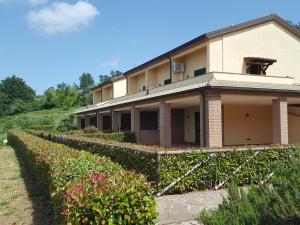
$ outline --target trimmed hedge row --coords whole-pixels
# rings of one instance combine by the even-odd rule
[[[136,139],[135,138],[135,134],[130,132],[122,132],[118,133],[84,133],[76,134],[76,135],[84,137],[93,138],[104,140],[114,141],[130,143],[135,143]]]
[[[244,151],[234,151],[220,152],[213,154],[207,153],[195,152],[172,155],[163,155],[160,166],[160,175],[161,179],[159,184],[159,188],[163,188],[170,184],[176,178],[181,176],[198,163],[202,161],[202,165],[187,177],[178,183],[168,192],[169,194],[186,192],[198,190],[207,189],[214,187],[232,174],[234,170],[244,163],[245,164],[242,169],[233,176],[229,181],[240,185],[257,184],[274,170],[279,162],[284,163],[289,161],[295,156],[296,152],[294,147],[288,148],[282,148],[278,147],[278,149],[263,150],[247,163],[245,162],[256,153],[252,150]]]
[[[180,153],[172,153],[153,151],[147,151],[142,149],[137,149],[136,144],[131,147],[128,143],[123,147],[121,142],[118,145],[110,144],[87,138],[78,137],[69,135],[63,137],[47,133],[39,133],[40,136],[56,142],[62,142],[67,145],[77,149],[83,149],[90,152],[109,157],[114,161],[118,163],[128,170],[134,170],[144,174],[150,182],[155,182],[157,190],[161,190],[188,171],[197,164],[201,162],[202,165],[173,187],[166,193],[170,194],[181,193],[212,188],[233,173],[235,169],[245,162],[256,153],[252,150],[242,151],[223,151],[213,153],[198,151],[187,151]],[[245,185],[258,182],[272,172],[278,162],[282,162],[289,161],[295,153],[296,147],[291,146],[289,147],[274,146],[274,149],[263,150],[244,166],[231,180],[239,185]]]
[[[27,132],[48,140],[64,144],[68,146],[80,150],[84,150],[96,154],[103,156],[109,157],[113,161],[119,163],[124,169],[129,170],[134,170],[145,175],[149,181],[153,182],[157,180],[157,173],[158,175],[157,167],[157,155],[155,151],[151,153],[128,147],[117,146],[97,140],[89,138],[72,135],[59,135],[54,133],[40,132],[31,130]]]
[[[143,175],[136,174],[132,172],[124,171],[120,165],[113,163],[110,159],[83,151],[77,151],[64,145],[50,142],[20,131],[12,131],[8,133],[8,141],[10,145],[14,147],[19,154],[27,163],[38,183],[51,197],[51,202],[59,224],[155,224],[157,215],[155,211],[156,205],[153,196],[153,190]]]

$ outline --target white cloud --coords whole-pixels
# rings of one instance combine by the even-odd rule
[[[106,61],[104,61],[100,63],[100,66],[104,68],[113,68],[118,66],[119,65],[119,61],[114,59]]]
[[[92,4],[87,1],[81,0],[74,4],[71,4],[63,2],[55,2],[50,5],[35,11],[30,11],[27,16],[27,20],[31,28],[35,29],[43,33],[47,34],[51,34],[69,32],[76,31],[84,27],[86,27],[90,24],[91,20],[101,13]]]
[[[47,0],[27,0],[28,3],[32,5],[38,5],[47,3]]]

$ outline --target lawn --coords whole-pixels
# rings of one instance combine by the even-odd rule
[[[30,225],[32,224],[39,225],[47,225],[53,224],[53,218],[51,210],[48,200],[41,194],[35,186],[35,183],[30,174],[23,163],[19,161],[14,149],[7,146],[2,146],[0,149],[0,225],[17,224]]]

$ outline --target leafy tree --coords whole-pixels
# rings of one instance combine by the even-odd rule
[[[19,99],[25,102],[31,101],[33,100],[35,96],[35,92],[31,87],[27,85],[23,79],[18,77],[15,75],[12,76],[7,78],[1,81],[0,86],[0,92],[4,93],[7,97],[10,103],[12,103],[18,99]]]
[[[1,92],[0,93],[0,116],[1,116],[5,115],[10,106],[10,102],[8,97],[5,93]]]
[[[43,108],[45,109],[49,109],[53,108],[57,106],[56,93],[56,89],[52,87],[48,88],[44,93],[43,100],[44,98]]]
[[[122,72],[117,70],[116,71],[112,70],[110,70],[112,71],[108,74],[99,75],[100,84],[101,84],[111,79],[112,78],[119,76],[123,75],[122,74]]]
[[[76,120],[75,114],[69,114],[69,115],[61,120],[56,128],[56,130],[63,132],[68,131],[74,130],[77,129],[76,124],[75,118]]]
[[[94,85],[94,80],[91,75],[90,73],[84,73],[79,77],[80,83],[79,88],[83,96],[82,97],[84,104],[84,105],[91,104],[92,102],[92,95],[90,91],[90,90]]]
[[[84,73],[79,77],[80,83],[79,87],[81,92],[84,94],[88,94],[90,90],[94,85],[94,80],[90,73]]]
[[[293,26],[300,31],[300,22],[297,24],[291,21],[287,21],[289,24]]]

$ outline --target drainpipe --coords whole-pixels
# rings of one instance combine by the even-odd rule
[[[202,100],[203,114],[203,124],[204,122],[203,127],[203,147],[206,147],[207,143],[206,142],[206,110],[205,108],[206,100],[204,92],[202,90],[202,94],[203,102]]]
[[[172,61],[170,56],[168,57],[169,61],[169,66],[170,72],[170,76],[171,84],[173,82],[172,75]]]

